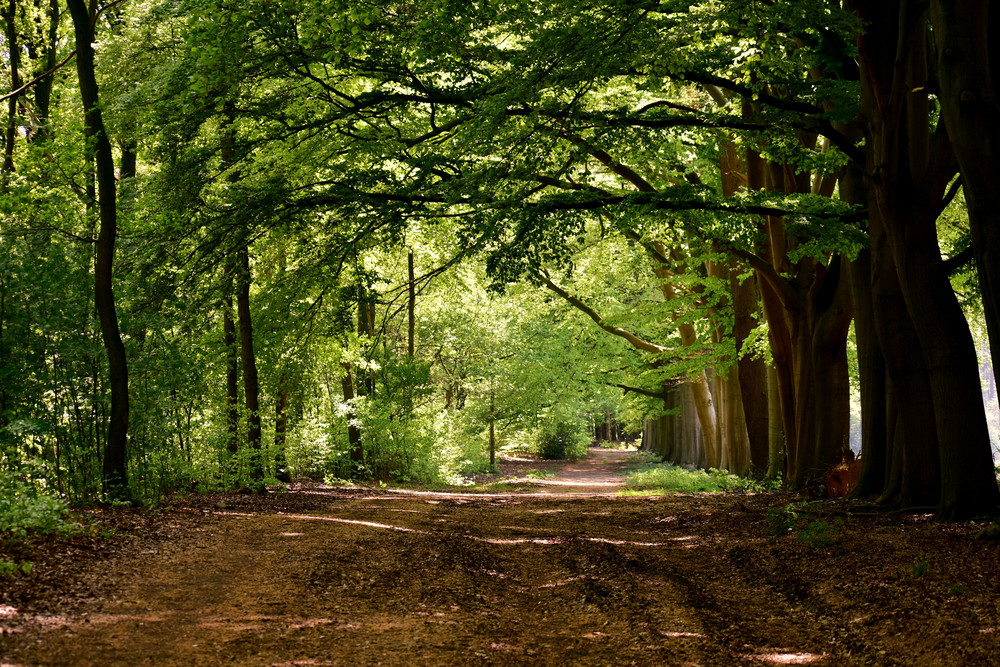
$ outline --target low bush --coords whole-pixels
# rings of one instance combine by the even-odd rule
[[[73,533],[79,526],[69,519],[69,509],[65,501],[54,495],[40,491],[33,485],[7,474],[0,473],[0,538],[20,540],[32,534],[57,533],[64,534]]]
[[[781,482],[764,482],[740,477],[723,470],[713,469],[707,470],[678,466],[661,462],[656,456],[646,452],[638,452],[627,459],[626,489],[634,492],[691,493],[749,492],[760,492],[774,490]]]
[[[573,421],[562,419],[554,419],[543,424],[540,428],[538,437],[539,449],[539,456],[544,459],[557,460],[585,456],[590,443],[590,433],[580,424]]]

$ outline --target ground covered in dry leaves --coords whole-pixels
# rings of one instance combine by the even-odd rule
[[[519,479],[499,493],[457,493],[333,488],[308,483],[265,496],[216,495],[179,498],[158,511],[110,510],[90,512],[101,528],[69,540],[43,539],[6,556],[34,561],[30,574],[0,580],[0,665],[437,665],[441,664],[886,665],[986,665],[1000,662],[1000,544],[975,539],[984,523],[938,524],[930,516],[884,515],[845,501],[804,504],[787,494],[648,497],[616,495],[622,452],[598,451],[583,463],[505,461],[501,471]],[[547,470],[542,479],[525,478],[527,470]]]

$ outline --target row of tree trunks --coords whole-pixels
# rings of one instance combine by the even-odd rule
[[[803,488],[849,455],[849,397],[847,341],[852,314],[850,286],[841,256],[833,255],[824,263],[808,256],[791,263],[787,254],[797,241],[786,237],[784,219],[769,216],[760,223],[768,242],[750,259],[754,267],[769,333],[784,432],[784,470],[786,484],[792,488]],[[752,190],[766,189],[789,194],[814,191],[809,172],[797,173],[788,165],[766,164],[755,150],[748,149],[746,155],[747,185]],[[819,193],[829,196],[833,186],[824,178]],[[816,141],[814,137],[802,135],[801,140],[807,145]]]
[[[963,144],[970,139],[948,119],[932,128],[930,102],[925,84],[929,77],[927,44],[939,39],[938,63],[948,69],[956,59],[976,52],[975,31],[988,30],[989,16],[972,11],[988,3],[971,3],[965,16],[935,4],[935,31],[928,32],[927,4],[904,0],[893,3],[851,3],[868,28],[858,41],[861,68],[863,125],[867,155],[866,180],[871,221],[874,328],[884,359],[890,388],[885,435],[888,465],[882,498],[904,506],[936,499],[940,518],[955,519],[994,510],[1000,500],[982,400],[975,347],[966,320],[952,288],[938,244],[936,221],[949,197],[949,185],[959,167],[975,172],[975,164],[956,162],[950,132]],[[962,99],[977,104],[978,88],[962,88],[970,79],[947,83],[949,94],[942,94],[942,110],[954,120],[968,110]],[[988,128],[972,142],[989,143]],[[878,376],[862,376],[862,383],[878,382]],[[878,486],[875,479],[865,481],[869,490]],[[949,31],[956,26],[964,26],[970,30]]]
[[[705,450],[696,408],[690,385],[683,384],[668,391],[663,407],[669,414],[645,421],[642,438],[642,449],[653,453],[663,460],[679,465],[693,465],[704,468],[706,464]]]

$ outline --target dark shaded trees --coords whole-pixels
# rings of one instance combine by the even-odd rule
[[[113,498],[127,498],[130,494],[127,470],[127,445],[129,418],[128,364],[119,326],[114,294],[114,262],[117,222],[116,182],[112,148],[102,118],[95,68],[93,27],[95,18],[84,0],[69,0],[67,4],[73,19],[77,56],[77,70],[88,138],[91,142],[97,178],[99,225],[95,266],[95,298],[102,337],[108,358],[111,394],[111,409],[108,434],[104,448],[103,469],[105,494]]]

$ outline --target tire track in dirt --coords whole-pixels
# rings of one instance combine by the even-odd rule
[[[536,493],[502,495],[383,493],[334,500],[322,510],[270,514],[217,511],[209,531],[186,537],[180,548],[146,554],[109,572],[118,593],[45,628],[35,627],[0,646],[0,653],[10,665],[158,665],[671,664],[716,665],[762,664],[755,654],[813,655],[818,642],[803,632],[796,647],[766,645],[764,626],[740,639],[731,620],[744,612],[736,589],[720,599],[698,572],[716,547],[715,537],[692,530],[692,521],[665,521],[664,514],[692,513],[690,500],[608,496],[620,469],[620,456],[604,456],[584,463],[568,463]],[[788,620],[793,611],[776,603],[768,613]]]

